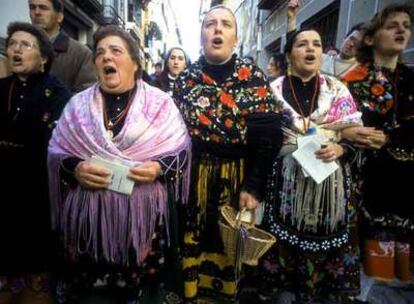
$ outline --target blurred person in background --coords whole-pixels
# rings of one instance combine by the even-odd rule
[[[64,17],[64,5],[62,0],[28,0],[31,22],[36,25],[44,29],[53,45],[55,57],[50,73],[56,77],[73,93],[75,93],[87,88],[97,81],[96,69],[93,63],[93,58],[91,50],[77,41],[68,36],[60,27]]]
[[[321,68],[321,73],[326,74],[340,78],[348,71],[352,69],[358,65],[356,54],[357,49],[362,37],[363,25],[362,23],[358,23],[351,28],[344,38],[341,46],[339,51],[337,54],[333,55],[327,52],[323,56],[323,62]]]
[[[173,91],[176,78],[181,72],[191,64],[189,57],[181,47],[172,47],[166,54],[164,61],[164,68],[160,74],[158,75],[153,83],[155,86],[166,92],[171,96],[173,95]]]
[[[272,54],[269,60],[269,62],[267,66],[267,74],[269,82],[271,82],[278,78],[280,76],[286,73],[286,64],[285,55],[283,54]]]
[[[157,62],[154,67],[155,68],[155,72],[154,73],[149,76],[151,76],[151,80],[154,81],[161,73],[163,69],[162,68],[162,62]]]
[[[363,23],[358,23],[351,28],[345,36],[344,38],[338,54],[334,56],[330,54],[323,54],[322,61],[322,65],[320,69],[321,73],[337,77],[339,78],[351,69],[357,66],[356,51],[359,43],[360,43],[362,35]],[[289,33],[296,29],[296,18],[299,10],[300,4],[298,0],[291,0],[289,3],[287,16],[288,30],[287,36],[289,37]]]

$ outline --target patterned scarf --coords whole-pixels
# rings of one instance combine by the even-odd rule
[[[83,251],[98,259],[102,257],[108,261],[123,264],[128,263],[128,253],[132,247],[135,251],[137,264],[144,260],[151,246],[152,235],[158,222],[167,220],[167,185],[158,180],[152,183],[136,183],[132,195],[128,196],[107,190],[90,191],[79,186],[69,189],[67,195],[62,199],[63,192],[60,188],[59,168],[63,159],[70,157],[76,157],[87,160],[94,155],[110,160],[119,162],[131,167],[142,162],[168,156],[177,156],[182,150],[190,151],[190,142],[185,125],[174,103],[166,94],[138,80],[136,94],[126,117],[124,125],[120,133],[111,140],[107,135],[103,119],[103,101],[98,84],[74,96],[66,107],[53,134],[49,147],[49,156],[48,160],[52,210],[52,220],[54,227],[62,231],[65,243],[74,247],[78,252]],[[188,190],[189,170],[185,170],[181,193],[185,200]],[[175,184],[176,195],[179,195],[179,180]]]
[[[317,98],[318,108],[305,119],[310,119],[310,128],[316,128],[318,132],[325,136],[327,140],[332,140],[336,142],[340,139],[339,131],[346,127],[354,125],[361,125],[361,113],[357,111],[357,107],[348,89],[339,81],[334,77],[323,75],[319,76],[320,85],[319,94]],[[270,84],[277,100],[282,101],[283,107],[282,114],[290,119],[288,127],[299,134],[305,134],[301,114],[296,112],[283,95],[283,83],[286,76],[282,76]]]
[[[187,124],[191,137],[217,144],[246,144],[246,119],[249,114],[275,112],[279,108],[269,89],[266,77],[260,69],[238,57],[233,56],[234,66],[229,76],[224,79],[222,83],[218,83],[209,75],[203,71],[204,58],[202,57],[177,77],[174,96]],[[213,67],[219,70],[222,66]]]

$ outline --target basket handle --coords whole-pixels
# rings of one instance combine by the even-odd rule
[[[242,210],[237,213],[236,218],[236,226],[239,227],[242,223],[247,226],[250,227],[256,226],[255,225],[255,220],[256,218],[255,213],[255,209],[248,210],[244,207]],[[245,213],[251,213],[248,221],[244,221],[243,218],[243,214],[247,214]]]

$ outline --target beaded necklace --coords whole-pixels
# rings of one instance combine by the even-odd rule
[[[107,131],[108,136],[112,139],[114,135],[113,132],[113,128],[121,122],[125,117],[128,112],[134,98],[137,89],[136,85],[132,90],[130,90],[127,103],[124,109],[114,117],[110,118],[109,116],[108,118],[108,108],[106,99],[104,95],[102,93],[103,105],[104,124]]]
[[[298,108],[302,118],[304,131],[306,134],[310,126],[310,117],[307,122],[305,116],[305,115],[300,103],[299,103],[290,75],[288,75],[289,84],[292,94],[294,100]],[[309,116],[313,113],[314,109],[315,101],[318,90],[319,84],[319,73],[316,77],[315,82],[313,94],[311,100],[309,115]]]

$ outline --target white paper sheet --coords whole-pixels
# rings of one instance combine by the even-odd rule
[[[314,140],[321,143],[321,145],[323,141],[323,137],[321,135],[315,134],[316,135],[311,135],[299,136],[297,139],[297,143],[298,149],[302,148],[306,143],[312,140]],[[302,171],[305,177],[308,177],[309,175],[303,167],[302,166]]]
[[[134,181],[128,178],[127,176],[129,172],[130,168],[129,167],[119,163],[101,158],[97,156],[92,156],[90,160],[91,163],[99,165],[111,170],[112,173],[111,178],[111,182],[107,188],[109,190],[129,195],[131,195],[134,185]]]
[[[306,143],[305,143],[292,154],[292,155],[309,175],[313,178],[316,183],[320,184],[324,180],[330,175],[338,169],[338,165],[334,162],[325,163],[321,160],[316,158],[315,152],[321,148],[321,143],[319,139],[313,137],[306,139]]]

